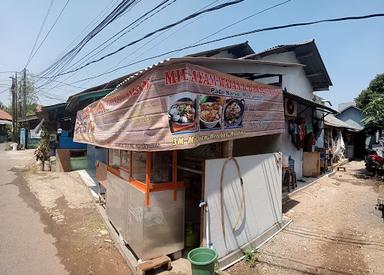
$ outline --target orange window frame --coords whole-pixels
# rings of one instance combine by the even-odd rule
[[[129,179],[127,182],[145,194],[145,203],[146,207],[150,207],[150,193],[169,190],[173,190],[173,200],[176,201],[177,199],[177,190],[185,187],[184,183],[180,181],[179,183],[177,180],[177,151],[173,149],[172,154],[172,181],[164,183],[158,185],[154,185],[151,181],[152,171],[152,166],[153,152],[146,152],[146,172],[145,183],[141,181],[134,179],[132,175],[134,167],[132,165],[132,159],[133,153],[131,150],[129,155],[130,159]],[[115,168],[108,165],[108,171],[122,179],[119,169],[123,168]]]

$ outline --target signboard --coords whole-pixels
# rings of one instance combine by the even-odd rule
[[[187,63],[180,63],[153,69],[144,74],[128,85],[122,87],[77,113],[74,135],[75,141],[104,147],[137,151],[156,151],[193,148],[203,144],[248,137],[281,133],[284,132],[284,119],[283,96],[281,89],[277,87],[266,85]]]

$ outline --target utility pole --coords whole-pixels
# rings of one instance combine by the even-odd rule
[[[27,108],[26,103],[27,99],[26,82],[26,68],[24,68],[23,71],[23,90],[22,107],[22,118],[25,119],[26,119]]]
[[[15,76],[10,78],[12,79],[11,93],[12,91],[12,116],[13,134],[13,143],[17,142],[17,119],[18,115],[17,108],[17,72],[15,72]]]

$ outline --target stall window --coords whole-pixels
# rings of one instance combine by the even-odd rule
[[[115,168],[119,168],[119,176],[127,180],[132,176],[132,178],[145,183],[146,181],[146,168],[147,152],[134,152],[123,150],[109,149],[109,166]],[[151,171],[151,183],[168,183],[172,182],[172,152],[168,151],[163,152],[154,152],[152,156]]]
[[[109,166],[115,167],[119,167],[120,165],[120,150],[114,149],[109,149]]]
[[[120,166],[129,172],[130,166],[130,152],[125,150],[121,150],[120,153]]]
[[[172,152],[168,151],[164,151],[166,152],[155,152],[153,153],[152,166],[151,181],[154,183],[160,183],[171,182],[172,180]]]
[[[146,152],[132,152],[132,177],[137,180],[143,182],[147,181],[146,180]]]

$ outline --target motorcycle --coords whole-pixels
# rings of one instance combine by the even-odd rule
[[[372,173],[376,175],[377,177],[379,174],[383,174],[384,168],[384,158],[378,155],[377,151],[370,149],[367,152],[367,157],[366,155],[365,162],[366,170],[370,173]]]

